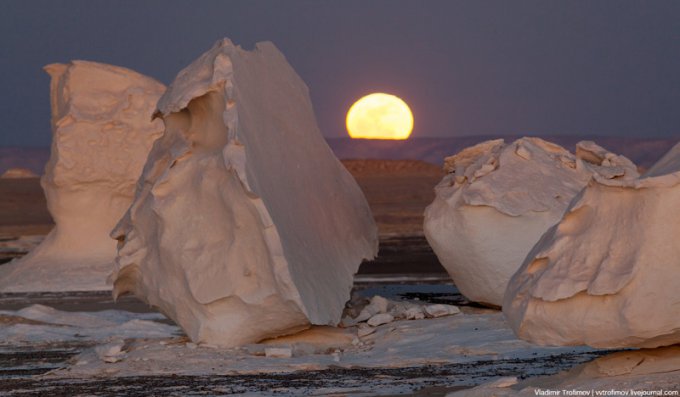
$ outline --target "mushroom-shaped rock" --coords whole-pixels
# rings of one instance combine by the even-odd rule
[[[446,175],[436,188],[436,198],[425,212],[424,230],[427,240],[463,295],[472,301],[494,306],[501,306],[507,282],[519,267],[530,250],[548,228],[558,222],[571,200],[588,182],[594,175],[603,180],[636,178],[638,174],[635,165],[627,158],[612,154],[592,142],[586,141],[577,144],[577,157],[559,146],[537,138],[522,138],[508,145],[502,139],[483,142],[444,160]]]
[[[165,131],[150,153],[132,205],[113,233],[120,242],[113,296],[129,292],[155,306],[179,324],[193,341],[223,346],[236,346],[294,332],[314,324],[337,324],[351,290],[353,277],[363,259],[373,258],[377,252],[377,229],[366,201],[356,182],[331,152],[317,126],[306,86],[274,45],[268,42],[257,44],[254,51],[245,51],[225,39],[180,72],[158,104],[157,114],[165,123]]]
[[[637,180],[605,181],[594,180],[575,198],[559,223],[546,232],[529,254],[521,267],[509,282],[504,301],[503,310],[510,324],[519,337],[541,345],[576,345],[585,344],[596,347],[654,347],[680,343],[680,295],[677,288],[680,283],[680,145],[678,144],[644,175]]]
[[[0,292],[38,291],[95,290],[111,289],[106,280],[114,268],[113,264],[116,254],[116,243],[109,234],[132,202],[136,184],[154,140],[162,133],[163,125],[161,121],[152,121],[155,104],[166,88],[155,80],[125,68],[85,61],[74,61],[68,64],[52,64],[44,67],[51,77],[51,97],[53,138],[50,158],[41,182],[55,226],[42,243],[25,257],[0,267]]]

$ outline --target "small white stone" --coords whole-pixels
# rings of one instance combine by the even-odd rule
[[[376,295],[371,299],[370,304],[366,308],[370,307],[374,313],[372,314],[385,313],[388,311],[389,301],[385,298],[381,296]]]
[[[124,358],[121,356],[107,356],[103,358],[103,361],[107,363],[115,363],[122,360]]]
[[[460,309],[458,307],[451,305],[439,304],[430,305],[425,307],[425,312],[432,317],[436,317],[434,318],[450,315],[456,314],[460,313]]]
[[[103,361],[107,363],[114,363],[122,360],[126,353],[122,350],[124,343],[123,341],[116,341],[108,344],[98,346],[94,349],[97,356]]]
[[[355,323],[360,323],[365,321],[371,318],[375,313],[371,313],[370,311],[365,308],[364,308],[356,318],[354,319]]]
[[[378,314],[387,312],[389,307],[389,302],[386,298],[376,295],[371,299],[370,303],[363,308],[357,317],[353,320],[354,324],[360,323],[365,321]]]
[[[424,319],[425,315],[420,307],[414,307],[407,309],[404,313],[404,317],[408,320],[413,320]]]
[[[379,313],[381,314],[377,314],[370,318],[367,322],[368,324],[374,327],[392,322],[393,320],[394,322],[394,318],[391,314],[385,313]]]
[[[518,383],[518,381],[517,377],[511,376],[509,377],[504,377],[497,379],[494,381],[484,385],[485,387],[502,388],[506,388],[514,385]]]
[[[359,338],[361,338],[369,335],[374,333],[376,330],[375,328],[368,326],[364,327],[361,327],[359,328],[357,333]]]
[[[186,347],[189,349],[195,349],[197,348],[197,344],[193,343],[194,342],[190,342],[186,344]]]
[[[269,358],[291,358],[293,355],[293,349],[290,347],[268,347],[264,349],[265,351],[265,356]]]

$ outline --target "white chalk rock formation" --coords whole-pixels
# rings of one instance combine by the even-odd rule
[[[162,132],[162,122],[150,120],[157,101],[164,91],[164,86],[152,79],[125,68],[84,61],[74,61],[69,64],[51,64],[44,69],[51,75],[51,95],[53,139],[50,158],[41,182],[55,226],[43,242],[24,258],[0,267],[0,292],[38,291],[95,290],[111,289],[105,281],[114,268],[113,264],[116,254],[116,243],[109,234],[132,202],[136,183],[153,142]]]
[[[637,180],[593,180],[574,200],[559,223],[546,232],[509,283],[504,302],[504,312],[514,330],[521,338],[543,345],[576,345],[585,344],[596,347],[654,347],[680,343],[680,319],[678,315],[680,274],[680,144],[678,144],[644,175]]]
[[[225,346],[242,345],[304,329],[311,324],[337,324],[351,290],[354,275],[363,259],[373,258],[377,252],[377,229],[366,201],[356,182],[336,159],[317,128],[307,87],[272,43],[259,43],[251,53],[224,39],[182,71],[159,102],[157,115],[165,121],[165,132],[150,153],[131,208],[112,234],[121,241],[113,296],[129,292],[155,306],[181,326],[193,341]]]
[[[495,306],[501,306],[507,282],[520,266],[529,251],[547,229],[558,222],[571,200],[588,182],[593,176],[605,180],[631,179],[638,176],[636,168],[630,160],[610,153],[590,141],[579,142],[576,156],[559,146],[537,138],[523,138],[507,145],[502,139],[483,142],[446,159],[444,168],[447,174],[437,186],[435,199],[425,212],[424,229],[426,237],[440,261],[449,273],[459,289],[469,300]]]

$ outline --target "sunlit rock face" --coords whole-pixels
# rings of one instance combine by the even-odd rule
[[[576,156],[559,146],[537,138],[523,138],[507,145],[502,139],[483,142],[446,159],[444,167],[447,174],[437,186],[435,199],[425,212],[424,231],[429,243],[463,295],[472,301],[494,306],[501,306],[507,282],[519,267],[531,248],[545,231],[559,220],[571,200],[594,176],[606,180],[630,179],[638,176],[635,166],[627,158],[612,154],[592,142],[586,141],[578,143]]]
[[[550,229],[533,248],[517,273],[512,277],[505,295],[503,311],[518,336],[538,344],[551,345],[572,345],[585,344],[597,347],[654,347],[680,343],[680,319],[678,315],[680,274],[680,144],[676,146],[646,173],[636,180],[593,180],[574,200],[559,223]]]
[[[112,288],[106,284],[106,277],[112,272],[116,251],[116,242],[109,237],[110,232],[132,202],[135,186],[153,142],[162,132],[163,122],[150,120],[157,101],[166,87],[152,79],[125,68],[92,62],[74,61],[68,64],[51,64],[44,69],[51,75],[51,97],[53,138],[50,158],[41,181],[46,197],[49,211],[56,225],[42,243],[26,257],[0,267],[0,292],[35,291],[98,290]]]
[[[150,153],[132,206],[112,235],[120,240],[114,295],[132,292],[176,321],[194,341],[224,346],[235,346],[297,331],[313,324],[337,324],[350,293],[354,275],[363,259],[374,257],[377,252],[377,229],[366,201],[356,182],[330,151],[317,126],[306,86],[272,43],[259,43],[253,51],[246,51],[224,39],[182,71],[159,102],[157,115],[165,121],[165,132]]]

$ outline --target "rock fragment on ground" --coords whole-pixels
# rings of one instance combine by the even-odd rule
[[[266,347],[264,350],[266,357],[275,358],[289,358],[293,356],[293,349],[290,347]]]
[[[362,338],[369,335],[374,333],[376,329],[368,324],[367,323],[363,323],[358,326],[358,328],[357,333],[358,337]]]
[[[424,307],[425,312],[430,316],[435,318],[450,315],[452,315],[460,313],[460,309],[456,306],[443,304],[437,304],[433,305],[429,305]]]
[[[358,316],[354,318],[348,316],[342,319],[342,326],[347,327],[357,326],[360,338],[373,332],[371,328],[390,323],[396,320],[417,320],[427,318],[433,318],[456,314],[460,313],[460,309],[454,305],[417,303],[406,301],[391,301],[381,296],[376,295],[372,297],[368,304],[361,309]],[[355,312],[355,308],[350,307],[348,312]]]
[[[98,358],[107,363],[114,363],[123,360],[125,353],[123,349],[124,345],[124,341],[120,340],[101,345],[95,347],[95,352]]]
[[[392,322],[393,320],[394,322],[394,318],[391,314],[385,313],[381,313],[373,316],[369,319],[367,320],[367,324],[371,326],[375,327]]]

